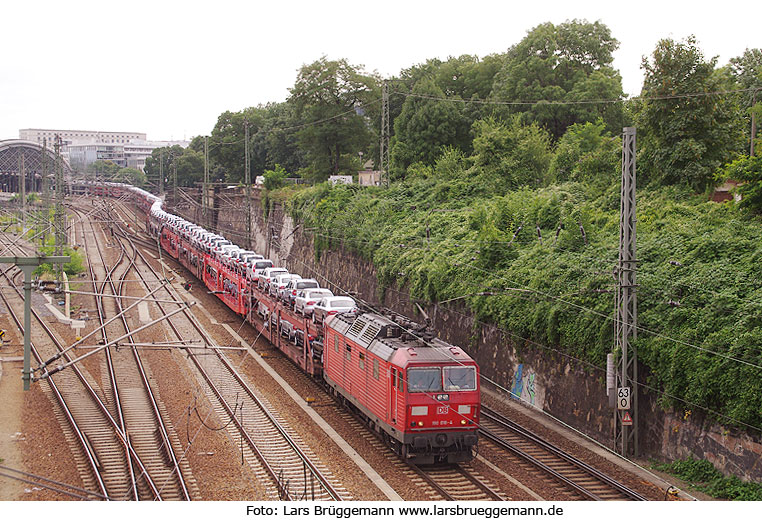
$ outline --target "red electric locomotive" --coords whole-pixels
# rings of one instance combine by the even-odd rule
[[[463,350],[434,337],[428,329],[396,314],[348,313],[328,316],[323,324],[318,324],[294,311],[291,305],[260,290],[241,264],[205,246],[200,228],[162,210],[160,200],[144,191],[132,189],[139,206],[148,208],[147,225],[149,233],[159,237],[161,247],[196,276],[235,312],[242,315],[273,344],[307,373],[324,381],[334,394],[343,399],[404,459],[419,464],[467,462],[474,457],[480,413],[479,367]]]
[[[478,366],[464,351],[430,335],[426,330],[406,320],[369,313],[359,315],[346,313],[329,317],[325,328],[323,357],[324,379],[337,394],[346,399],[390,444],[404,458],[414,463],[459,462],[471,460],[477,440],[480,399]]]

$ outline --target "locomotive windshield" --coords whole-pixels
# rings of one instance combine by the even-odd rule
[[[442,390],[442,377],[440,368],[408,368],[408,382],[409,392],[433,392]]]
[[[452,366],[443,368],[444,374],[444,387],[445,391],[471,391],[476,390],[476,371],[475,367],[469,366]]]

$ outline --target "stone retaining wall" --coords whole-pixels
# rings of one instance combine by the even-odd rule
[[[476,322],[462,303],[455,301],[442,306],[424,305],[439,337],[467,350],[478,361],[484,381],[489,381],[509,395],[550,414],[613,449],[613,416],[605,392],[605,371],[580,362],[555,348],[548,348],[513,337],[494,326]],[[404,289],[378,289],[375,269],[373,264],[339,245],[321,253],[317,259],[313,238],[277,205],[271,207],[266,221],[259,194],[255,191],[252,212],[253,249],[306,278],[317,278],[321,284],[351,293],[368,302],[388,307],[420,321],[422,316]],[[640,446],[642,455],[663,460],[693,457],[709,459],[720,470],[747,480],[762,481],[762,439],[707,423],[690,413],[665,412],[640,388]],[[240,227],[241,210],[232,208],[219,211],[220,224]],[[198,222],[197,209],[184,211],[183,216]],[[644,377],[647,370],[639,370],[639,376]]]

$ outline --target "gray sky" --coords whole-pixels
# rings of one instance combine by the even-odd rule
[[[642,83],[641,56],[650,54],[661,37],[683,38],[694,33],[706,57],[719,55],[719,66],[751,47],[762,47],[762,39],[755,36],[759,15],[754,2],[733,0],[717,3],[660,1],[643,0],[633,3],[610,1],[449,1],[388,0],[374,3],[330,0],[293,0],[264,2],[132,0],[123,1],[41,0],[30,2],[8,1],[0,9],[3,26],[0,32],[0,139],[17,138],[19,129],[29,127],[144,132],[153,140],[181,139],[210,133],[220,112],[286,99],[300,67],[325,55],[330,59],[344,58],[387,77],[426,59],[470,54],[482,56],[503,51],[521,40],[532,27],[544,22],[560,23],[575,18],[606,23],[620,43],[613,65],[622,73],[625,93],[638,94]]]

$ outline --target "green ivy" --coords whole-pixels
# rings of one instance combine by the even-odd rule
[[[689,483],[691,488],[704,492],[715,498],[727,500],[762,500],[762,483],[746,482],[734,476],[728,477],[723,476],[709,461],[690,458],[685,460],[678,460],[671,463],[654,463],[653,467],[660,471],[667,472]]]
[[[432,173],[411,176],[386,188],[322,184],[276,193],[290,214],[314,235],[316,254],[341,246],[375,263],[380,289],[407,287],[415,300],[433,303],[460,297],[478,320],[493,323],[511,335],[557,348],[595,366],[605,366],[606,354],[613,349],[616,285],[613,276],[618,256],[619,214],[619,185],[570,181],[536,189],[525,187],[495,193],[494,181],[473,176],[471,158],[447,150]],[[638,323],[641,328],[636,343],[649,386],[657,390],[661,405],[700,411],[726,425],[762,427],[762,413],[754,407],[762,404],[762,316],[762,224],[733,203],[717,204],[677,187],[638,191]]]

